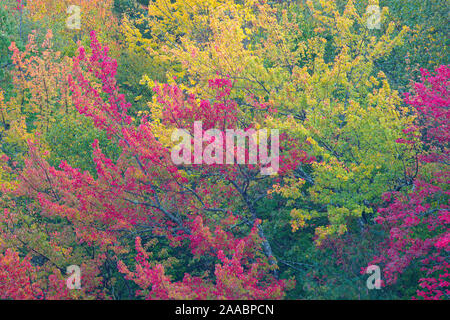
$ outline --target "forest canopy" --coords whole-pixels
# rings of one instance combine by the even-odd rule
[[[450,299],[449,129],[449,43],[448,1],[432,0],[304,0],[282,1],[253,0],[1,0],[0,17],[0,299],[376,299]]]

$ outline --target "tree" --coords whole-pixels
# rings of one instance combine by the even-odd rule
[[[358,219],[362,225],[375,208],[374,204],[383,192],[396,188],[409,180],[401,169],[413,156],[393,142],[402,136],[401,129],[411,121],[407,109],[399,107],[401,100],[397,92],[391,88],[384,73],[376,73],[374,62],[400,44],[408,29],[403,27],[398,33],[395,23],[391,23],[381,32],[369,30],[366,23],[368,15],[359,13],[352,0],[340,8],[332,1],[325,1],[319,6],[309,2],[271,6],[264,2],[246,1],[241,4],[230,1],[207,2],[203,5],[176,1],[168,8],[157,2],[150,3],[148,16],[142,20],[147,22],[151,37],[147,37],[136,28],[128,27],[127,40],[132,48],[148,51],[151,56],[171,65],[167,75],[179,77],[183,84],[180,88],[209,99],[211,94],[204,90],[209,79],[216,74],[230,77],[234,84],[230,96],[240,101],[240,117],[249,124],[256,119],[260,127],[265,126],[282,130],[298,143],[307,145],[302,149],[317,160],[310,165],[295,168],[293,174],[274,186],[273,191],[285,195],[292,210],[292,230],[297,230],[308,221],[327,217],[329,224],[317,227],[317,244],[329,235],[342,235],[351,220]],[[144,80],[151,84],[149,77],[144,76]],[[196,19],[187,19],[193,13]]]
[[[119,270],[145,290],[151,285],[148,298],[203,298],[207,297],[242,298],[281,298],[287,285],[286,281],[276,279],[270,271],[276,267],[268,249],[268,244],[259,226],[260,222],[250,211],[250,220],[243,214],[236,214],[220,207],[226,205],[209,196],[215,182],[200,169],[204,176],[195,181],[196,187],[191,190],[190,182],[170,160],[170,153],[151,132],[152,124],[145,115],[135,122],[127,113],[130,106],[119,92],[115,79],[117,62],[108,56],[108,47],[102,47],[92,32],[91,56],[82,47],[73,63],[73,73],[68,79],[74,105],[80,113],[92,118],[95,125],[121,146],[121,154],[117,162],[107,158],[99,148],[98,141],[94,143],[94,158],[98,179],[63,162],[57,169],[49,165],[35,143],[31,144],[24,168],[17,171],[17,185],[5,190],[13,209],[19,199],[30,199],[27,211],[17,208],[20,219],[31,219],[30,225],[37,223],[35,214],[40,221],[38,230],[58,230],[62,237],[48,237],[55,243],[46,255],[48,264],[64,265],[70,261],[82,259],[87,273],[84,279],[85,294],[101,296],[106,288],[98,285],[100,281],[107,282],[111,280],[100,277],[99,270],[109,261],[118,259]],[[169,280],[162,263],[148,260],[138,239],[136,245],[138,256],[136,272],[130,272],[119,258],[127,249],[129,235],[145,234],[164,238],[169,248],[189,248],[192,259],[202,259],[211,273],[187,275],[181,280]],[[237,104],[227,100],[227,87],[231,83],[219,79],[210,83],[217,92],[218,101],[210,105],[212,115],[228,104],[231,113]],[[163,99],[181,98],[179,88],[166,86],[160,97],[160,103],[166,108],[179,107]],[[198,114],[207,101],[198,102],[191,97],[184,103],[193,108],[194,116],[211,120],[210,114]],[[228,184],[219,185],[217,192],[232,195],[239,188],[247,188],[244,181],[234,189]],[[223,170],[224,178],[235,175],[240,169],[236,166]],[[101,91],[88,79],[97,77],[102,82]],[[210,125],[219,125],[227,116],[216,118]],[[214,220],[207,212],[221,213]],[[236,227],[243,221],[249,224],[247,228]],[[95,252],[90,255],[83,254],[84,249]],[[13,231],[8,237],[13,241],[16,237]],[[33,246],[29,244],[23,247],[29,251]],[[186,109],[187,121],[192,114]],[[46,247],[42,242],[37,247]],[[236,125],[236,120],[228,125]]]
[[[409,138],[396,140],[400,143],[415,147],[420,144],[422,152],[418,155],[416,165],[408,169],[417,172],[417,176],[413,183],[412,190],[384,194],[386,205],[379,209],[380,215],[375,220],[387,230],[389,235],[384,244],[384,251],[373,260],[372,264],[383,263],[386,286],[396,282],[399,274],[403,273],[417,261],[421,263],[420,271],[422,275],[419,281],[420,288],[417,292],[417,296],[426,299],[445,299],[449,297],[449,272],[448,254],[450,250],[449,233],[449,224],[450,220],[448,203],[449,199],[448,185],[449,169],[449,152],[448,147],[449,139],[448,120],[450,115],[448,107],[450,103],[448,90],[449,66],[441,65],[433,74],[424,69],[421,70],[422,78],[420,83],[416,83],[414,93],[406,96],[405,102],[414,107],[417,117],[415,124],[405,129]]]
[[[110,45],[111,49],[116,57],[120,55],[120,46],[117,40],[118,24],[117,19],[113,12],[114,0],[79,0],[75,2],[67,0],[58,1],[52,0],[34,0],[32,1],[27,1],[25,8],[29,18],[33,21],[37,22],[47,29],[51,28],[56,36],[56,40],[62,52],[71,56],[76,53],[78,46],[78,41],[85,43],[89,40],[89,34],[91,30],[95,30],[102,41],[107,41]]]

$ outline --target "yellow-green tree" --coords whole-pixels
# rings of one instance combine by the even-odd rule
[[[166,65],[170,82],[175,75],[187,92],[194,92],[206,98],[210,94],[205,90],[207,81],[217,75],[230,77],[233,81],[232,96],[239,101],[243,121],[257,122],[256,126],[265,126],[280,129],[307,146],[306,151],[317,159],[311,167],[297,168],[296,174],[275,186],[274,190],[292,200],[292,228],[296,230],[311,219],[327,217],[329,224],[317,228],[318,243],[328,235],[344,233],[352,219],[364,223],[363,215],[372,213],[374,204],[383,192],[409,183],[404,168],[411,155],[394,142],[402,136],[402,129],[412,120],[406,107],[402,107],[399,93],[392,89],[384,73],[378,71],[373,63],[400,45],[408,29],[391,23],[385,24],[386,8],[380,9],[380,30],[372,28],[368,21],[373,18],[370,11],[362,11],[350,0],[342,8],[334,1],[298,2],[274,6],[258,1],[210,1],[202,3],[183,1],[155,1],[150,4],[148,16],[143,17],[136,23],[147,23],[149,36],[127,21],[125,25],[129,47],[135,50],[144,50],[153,58]],[[269,118],[258,117],[258,111],[261,107],[273,111]],[[152,79],[144,75],[144,81],[152,85]],[[378,4],[369,0],[365,6]]]

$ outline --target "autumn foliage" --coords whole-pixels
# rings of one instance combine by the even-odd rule
[[[446,299],[450,298],[449,131],[449,64],[435,46],[426,47],[416,34],[423,29],[429,39],[442,33],[408,21],[393,3],[393,13],[387,8],[379,9],[381,28],[368,27],[370,1],[291,1],[284,3],[251,0],[165,1],[79,1],[81,29],[66,26],[70,1],[9,1],[0,11],[1,30],[10,37],[0,39],[0,50],[7,52],[0,83],[0,299],[406,299]],[[227,145],[226,131],[245,133],[264,129],[280,145],[275,174],[264,174],[264,161],[239,163],[240,151],[250,161],[250,144],[255,138],[261,151],[261,138],[250,135],[244,144],[215,155],[216,159],[231,157],[234,162],[196,163],[191,152],[183,164],[174,163],[172,153],[177,144],[172,133],[181,130],[194,137],[201,121],[202,147]],[[380,266],[382,289],[370,291],[366,285],[366,268],[371,265]],[[410,60],[421,61],[418,50],[424,50],[437,61],[430,70],[410,65]],[[73,288],[74,275],[67,270],[70,265],[80,267],[81,286]],[[183,146],[195,152],[198,141]],[[398,61],[394,68],[387,60]]]

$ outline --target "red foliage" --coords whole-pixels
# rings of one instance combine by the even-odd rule
[[[450,134],[449,133],[450,103],[448,85],[450,70],[448,66],[442,66],[436,69],[434,74],[422,69],[422,82],[415,85],[415,95],[407,95],[405,102],[415,108],[417,115],[416,125],[404,130],[409,138],[396,141],[413,145],[422,143],[424,152],[418,156],[418,174],[413,183],[413,190],[406,193],[397,192],[386,194],[385,199],[387,207],[379,209],[380,216],[375,220],[389,232],[389,237],[384,244],[384,249],[382,254],[374,259],[371,264],[385,263],[384,272],[387,285],[397,281],[399,275],[416,260],[420,260],[423,265],[422,271],[427,275],[419,280],[421,289],[417,291],[417,296],[427,299],[441,299],[450,296],[449,268],[448,257],[450,249],[449,239],[450,235],[449,226],[450,222],[448,188],[450,172],[448,171]]]
[[[120,271],[141,287],[137,294],[144,294],[148,298],[193,298],[197,299],[212,298],[241,299],[282,298],[288,282],[276,279],[273,274],[273,258],[268,250],[261,254],[261,247],[267,248],[257,217],[247,221],[252,230],[246,235],[238,237],[230,226],[237,224],[242,217],[232,215],[231,211],[215,207],[221,204],[208,196],[211,185],[207,177],[198,179],[195,190],[191,188],[186,178],[170,159],[170,153],[152,133],[150,120],[144,115],[137,126],[128,113],[129,105],[119,90],[116,80],[117,62],[108,56],[108,47],[102,47],[92,32],[90,54],[81,47],[73,62],[73,70],[68,80],[73,105],[80,113],[92,118],[96,127],[107,132],[109,138],[117,142],[121,149],[121,155],[117,161],[107,158],[100,149],[97,140],[93,144],[97,178],[64,162],[57,168],[49,166],[37,143],[30,142],[29,156],[25,161],[24,169],[18,172],[17,189],[4,191],[16,198],[26,197],[35,201],[42,217],[50,221],[63,219],[65,226],[59,225],[59,231],[65,236],[55,240],[61,245],[69,246],[71,241],[95,253],[83,256],[84,270],[82,286],[85,292],[97,297],[102,297],[100,267],[107,261],[116,260]],[[165,238],[172,247],[189,246],[192,257],[204,257],[216,262],[214,274],[205,273],[202,277],[186,274],[180,282],[172,280],[161,263],[148,261],[148,255],[144,252],[140,238],[136,238],[136,249],[138,253],[134,272],[130,271],[120,259],[120,254],[127,251],[127,235],[144,232],[152,236]],[[187,103],[193,106],[191,110],[184,108],[177,111],[176,104],[168,102],[176,99],[181,105],[185,103],[177,88],[166,86],[158,99],[168,111],[164,121],[170,121],[170,113],[178,112],[177,116],[187,123],[195,119],[209,119],[211,126],[225,125],[225,121],[232,126],[237,124],[236,118],[231,117],[237,105],[227,100],[229,83],[226,78],[209,83],[218,90],[217,103],[202,101],[197,104],[192,96]],[[18,296],[20,284],[29,279],[32,287],[40,279],[22,277],[8,287]],[[226,180],[235,178],[240,168],[233,166],[221,171]],[[17,255],[7,254],[15,259],[14,265],[22,264],[28,268],[32,268],[27,258],[21,262]],[[227,195],[236,194],[232,187],[223,184],[220,191]],[[213,220],[208,213],[215,210],[222,215],[218,221]],[[31,287],[21,295],[30,294]]]

